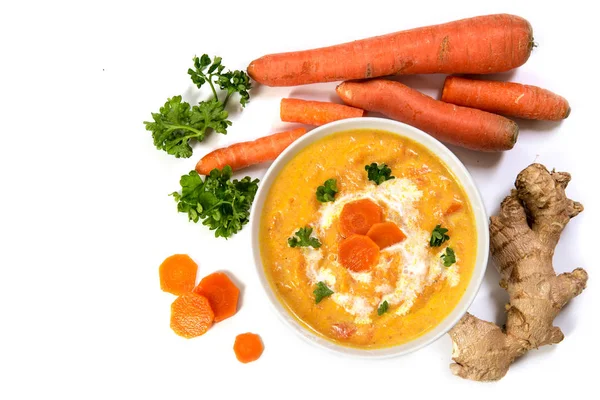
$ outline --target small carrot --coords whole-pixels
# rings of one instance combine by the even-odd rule
[[[264,349],[264,346],[259,335],[252,333],[245,333],[237,336],[235,340],[233,348],[237,359],[243,363],[247,363],[255,361],[261,356]]]
[[[239,289],[224,272],[216,272],[203,278],[197,286],[193,289],[193,293],[201,295],[207,298],[214,313],[214,322],[219,322],[232,316],[236,313],[239,294]]]
[[[398,82],[380,79],[376,79],[360,82],[345,82],[339,85],[336,90],[338,94],[346,104],[367,110],[379,112],[389,117],[416,127],[445,142],[474,150],[485,151],[499,151],[511,149],[514,145],[518,136],[518,125],[513,121],[498,115],[475,109],[458,106],[439,101],[406,86]]]
[[[234,170],[238,170],[255,164],[272,161],[288,147],[294,141],[306,133],[306,128],[298,128],[293,130],[282,132],[264,137],[253,141],[238,143],[225,148],[215,150],[203,157],[197,164],[195,170],[202,175],[207,175],[215,168],[221,169],[228,164]]]
[[[350,270],[356,272],[362,272],[370,270],[378,262],[380,254],[378,245],[371,239],[367,236],[355,234],[341,241],[338,251],[338,259],[341,265]]]
[[[529,57],[533,46],[533,33],[530,23],[521,17],[505,14],[497,14],[464,19],[443,24],[418,28],[317,49],[267,55],[251,62],[247,69],[249,75],[258,82],[270,86],[292,86],[304,84],[369,78],[391,75],[440,73],[463,73],[482,74],[506,71],[524,64]]]
[[[180,295],[184,293],[192,291],[195,283],[197,271],[197,265],[187,254],[175,254],[165,259],[159,268],[160,285],[162,290],[176,295]]]
[[[511,82],[505,82],[467,79],[453,76],[449,76],[445,81],[442,93],[442,101],[463,106],[515,117],[538,120],[561,120],[569,116],[571,109],[566,99],[550,91],[539,87]]]
[[[191,292],[180,295],[171,305],[171,320],[170,324],[171,328],[176,334],[185,338],[191,338],[203,335],[212,325],[214,318],[214,314],[206,297]]]
[[[404,233],[395,223],[391,222],[384,222],[375,224],[371,227],[367,233],[367,236],[373,240],[378,246],[381,249],[391,246],[402,241],[406,239],[406,235]]]
[[[364,110],[340,104],[325,102],[311,101],[289,98],[282,98],[280,106],[280,116],[282,121],[287,122],[294,122],[318,126],[323,125],[338,120],[364,116]]]
[[[339,219],[339,227],[341,235],[345,237],[355,234],[365,235],[373,225],[382,221],[382,211],[380,206],[368,199],[362,199],[346,203],[343,207]]]

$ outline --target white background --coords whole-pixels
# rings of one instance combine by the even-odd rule
[[[598,93],[598,14],[579,2],[502,1],[489,5],[484,1],[348,2],[311,1],[281,2],[252,1],[240,3],[196,0],[188,2],[5,1],[0,8],[0,171],[2,191],[0,213],[0,399],[42,398],[83,399],[100,398],[328,398],[422,398],[448,396],[466,398],[589,398],[597,386],[598,334],[598,202],[597,193]],[[182,93],[187,101],[199,100],[186,73],[194,54],[221,55],[227,68],[245,68],[251,60],[267,53],[315,47],[498,11],[521,15],[531,21],[538,46],[525,66],[500,78],[543,86],[567,97],[574,111],[564,123],[520,122],[521,136],[515,148],[504,154],[481,154],[453,148],[476,179],[490,214],[495,212],[520,170],[535,160],[574,175],[567,194],[585,205],[586,211],[569,224],[556,251],[555,264],[558,272],[584,265],[590,274],[588,289],[555,320],[567,337],[561,344],[531,352],[516,363],[502,381],[490,385],[462,380],[449,373],[451,344],[447,335],[421,351],[396,359],[373,361],[337,356],[309,346],[279,322],[262,293],[251,256],[248,228],[230,240],[216,239],[204,227],[190,223],[167,194],[177,189],[179,176],[190,171],[201,156],[214,148],[280,131],[286,126],[278,120],[279,99],[289,95],[311,99],[335,99],[334,83],[293,88],[257,87],[246,110],[232,113],[233,124],[227,136],[214,135],[196,147],[192,159],[177,159],[155,149],[142,123],[171,96]],[[159,290],[158,265],[168,255],[180,252],[188,253],[199,263],[199,278],[216,270],[227,270],[241,283],[243,294],[239,314],[213,327],[205,336],[185,341],[169,329],[169,308],[174,297]],[[505,293],[497,286],[498,274],[490,267],[471,313],[502,324]],[[235,335],[249,331],[260,333],[267,348],[259,361],[244,366],[236,361],[232,348]],[[403,77],[406,83],[437,98],[444,76]],[[246,171],[254,177],[263,177],[266,166]]]

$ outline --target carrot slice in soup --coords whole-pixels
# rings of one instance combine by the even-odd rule
[[[176,295],[180,295],[187,292],[191,292],[194,287],[197,271],[197,265],[187,254],[175,254],[165,259],[159,268],[160,284],[162,290]]]
[[[259,335],[252,333],[245,333],[237,336],[235,340],[234,346],[234,350],[236,357],[240,362],[244,363],[248,363],[257,360],[261,355],[264,349],[264,347]]]
[[[203,335],[209,329],[213,322],[214,318],[214,314],[206,297],[190,292],[180,296],[171,304],[171,320],[170,324],[171,328],[176,334],[185,338],[191,338]]]
[[[373,225],[382,221],[382,210],[380,206],[368,199],[362,199],[345,204],[342,210],[339,218],[340,226],[340,231],[343,237],[347,237],[353,234],[365,235]]]
[[[214,313],[214,322],[219,322],[232,316],[236,313],[239,294],[239,290],[226,274],[221,272],[217,272],[204,277],[193,290],[194,293],[205,296],[207,298]]]
[[[338,253],[338,259],[341,265],[350,270],[356,272],[362,272],[370,270],[379,261],[379,247],[374,241],[367,236],[355,234],[345,239],[340,243]]]
[[[404,240],[406,236],[403,232],[395,223],[391,222],[384,222],[375,224],[368,230],[367,236],[373,240],[379,247],[381,249],[391,246]]]

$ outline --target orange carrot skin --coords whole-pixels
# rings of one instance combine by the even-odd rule
[[[202,175],[207,175],[215,168],[221,169],[228,164],[235,171],[252,165],[274,160],[293,142],[306,133],[306,128],[298,128],[293,130],[282,132],[264,137],[253,141],[238,143],[225,148],[218,149],[204,156],[197,164],[195,170]]]
[[[364,110],[340,104],[327,102],[311,101],[289,98],[282,98],[280,108],[280,116],[282,121],[287,122],[294,122],[318,126],[339,120],[364,116]]]
[[[455,145],[479,151],[500,151],[512,149],[518,137],[518,125],[513,121],[498,115],[475,109],[463,107],[439,101],[406,86],[398,82],[380,79],[375,79],[361,82],[351,81],[339,84],[336,90],[338,94],[346,104],[367,110],[379,112],[389,117],[416,127],[430,134],[439,140]]]
[[[476,17],[384,35],[328,47],[310,50],[267,55],[251,62],[247,70],[250,76],[259,83],[269,86],[290,86],[314,83],[369,78],[390,75],[441,73],[462,73],[481,74],[507,71],[525,63],[529,57],[533,44],[533,33],[530,23],[521,17],[505,14],[496,14]]]
[[[468,79],[452,76],[446,79],[444,85],[442,93],[442,101],[462,106],[476,108],[482,110],[505,115],[528,119],[541,120],[561,120],[568,117],[571,109],[566,99],[550,91],[539,87],[510,82],[505,82]]]

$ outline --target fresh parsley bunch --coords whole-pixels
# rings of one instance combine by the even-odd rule
[[[225,67],[221,63],[222,59],[216,56],[211,63],[209,55],[205,54],[201,58],[193,57],[194,68],[190,68],[188,72],[194,84],[199,88],[208,83],[213,94],[213,98],[193,106],[183,101],[181,96],[174,96],[168,99],[158,113],[152,113],[153,122],[145,121],[146,129],[152,133],[154,144],[158,149],[163,150],[177,158],[188,158],[192,155],[191,138],[202,142],[208,132],[213,131],[223,134],[227,134],[227,129],[232,123],[228,119],[228,113],[225,108],[232,95],[237,92],[240,96],[240,104],[244,107],[249,100],[250,80],[245,72],[236,70],[224,72]],[[227,93],[223,101],[219,100],[216,86]]]
[[[177,202],[178,211],[187,213],[190,221],[197,222],[201,219],[203,224],[215,231],[215,237],[221,237],[228,238],[239,231],[249,221],[250,209],[258,188],[259,179],[253,180],[248,176],[240,180],[232,180],[232,168],[226,165],[222,170],[215,169],[203,180],[196,171],[192,171],[187,175],[183,175],[180,180],[181,192],[175,192],[171,194]]]

